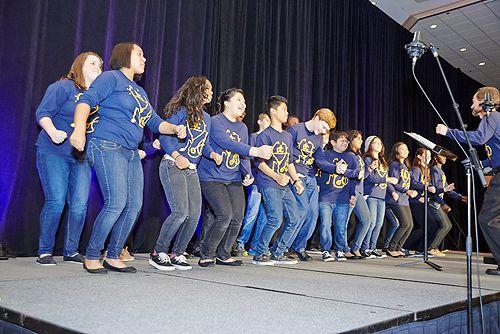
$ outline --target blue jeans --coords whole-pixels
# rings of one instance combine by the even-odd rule
[[[265,187],[260,190],[266,212],[267,222],[263,228],[255,249],[255,255],[259,256],[268,252],[269,248],[269,244],[275,232],[279,229],[283,222],[283,216],[285,216],[285,220],[280,233],[271,250],[272,254],[277,257],[281,256],[284,252],[290,246],[293,241],[293,237],[298,227],[299,220],[298,219],[297,205],[290,187],[282,188]]]
[[[255,226],[250,248],[251,250],[255,250],[257,247],[258,241],[259,239],[263,229],[267,222],[267,218],[265,210],[264,205],[261,200],[257,221]]]
[[[100,253],[109,234],[111,234],[107,250],[107,258],[118,259],[125,242],[139,214],[142,204],[144,183],[142,166],[137,149],[133,150],[127,149],[116,143],[92,137],[88,144],[87,155],[95,170],[104,200],[104,205],[94,223],[86,254],[86,258],[90,260],[96,260],[100,258]]]
[[[302,179],[304,187],[304,192],[300,195],[297,194],[294,186],[290,186],[296,199],[299,212],[302,216],[299,221],[298,227],[292,246],[293,249],[298,252],[304,251],[307,245],[307,242],[312,235],[316,226],[319,213],[318,197],[319,193],[317,182],[314,177],[307,176]]]
[[[333,235],[334,251],[341,251],[346,253],[350,252],[346,239],[346,230],[348,221],[349,205],[348,203],[338,203],[320,202],[319,205],[320,229],[320,241],[323,251],[330,251],[332,244],[332,238],[331,227],[333,218],[334,237]]]
[[[393,211],[389,208],[387,208],[386,213],[386,215],[388,223],[386,231],[386,233],[383,244],[383,248],[385,249],[389,248],[389,244],[395,232],[398,228],[399,226],[399,222]]]
[[[201,190],[197,170],[187,169],[179,170],[173,161],[162,159],[159,169],[160,178],[171,213],[164,221],[157,239],[155,249],[158,252],[167,253],[172,240],[177,234],[171,254],[180,255],[184,253],[188,244],[195,232],[201,213]]]
[[[55,242],[55,238],[63,211],[66,202],[68,205],[68,217],[65,225],[63,255],[68,256],[74,256],[78,251],[79,241],[86,217],[90,183],[90,165],[87,159],[82,160],[70,161],[58,155],[37,149],[36,164],[44,194],[45,200],[44,205],[40,214],[40,230],[38,254],[52,254]]]
[[[356,228],[355,234],[352,245],[351,249],[355,252],[359,251],[366,236],[369,230],[372,225],[371,215],[365,197],[361,194],[357,194],[356,204],[354,208],[350,208],[348,218],[353,211],[359,222]]]
[[[376,250],[377,242],[384,220],[386,200],[370,197],[367,200],[367,205],[370,213],[371,219],[370,227],[368,230],[361,246],[361,251]]]
[[[247,202],[246,213],[242,224],[242,228],[239,237],[237,241],[239,246],[243,247],[250,239],[255,223],[259,217],[259,210],[261,202],[261,195],[256,185],[253,184],[247,188],[248,193]]]

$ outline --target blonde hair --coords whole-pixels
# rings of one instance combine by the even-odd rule
[[[329,109],[325,108],[320,109],[315,112],[314,117],[318,116],[320,120],[321,120],[327,123],[330,128],[330,129],[334,129],[336,125],[337,120],[333,112]]]

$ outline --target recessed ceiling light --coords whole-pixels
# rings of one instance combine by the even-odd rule
[[[466,48],[462,48],[458,51],[463,52],[467,51],[467,49]]]
[[[485,64],[485,62],[481,62],[477,65],[482,66],[486,65]]]
[[[434,29],[438,27],[438,25],[437,24],[433,24],[429,27],[432,29]]]
[[[370,2],[374,5],[377,5],[377,2],[376,1],[372,1]]]

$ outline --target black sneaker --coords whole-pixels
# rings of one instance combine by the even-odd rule
[[[289,265],[297,264],[298,262],[297,260],[293,258],[291,259],[286,256],[285,255],[285,254],[280,255],[282,256],[277,257],[273,255],[271,256],[271,260],[274,264],[278,264]]]
[[[63,260],[64,262],[75,263],[79,264],[84,263],[85,259],[81,254],[78,253],[72,256],[63,256]]]
[[[270,260],[269,256],[265,254],[263,254],[259,256],[254,255],[253,260],[252,258],[252,263],[256,265],[271,266],[275,265],[274,264],[274,262]]]
[[[361,256],[365,258],[366,259],[374,259],[377,257],[368,250],[365,251],[361,251]]]
[[[327,251],[323,251],[322,254],[322,260],[325,262],[330,262],[335,261],[335,259],[331,254],[331,253]]]
[[[387,256],[386,254],[380,253],[375,250],[371,251],[371,254],[375,256],[377,258],[386,258]]]
[[[171,263],[169,256],[165,253],[162,252],[155,254],[150,254],[150,258],[148,262],[149,264],[159,270],[166,271],[171,271],[175,270],[175,268]]]
[[[183,270],[190,270],[192,269],[191,265],[187,262],[186,257],[183,255],[179,255],[175,257],[170,259],[170,260],[172,264],[176,269]]]
[[[301,251],[297,253],[299,259],[302,261],[306,262],[312,260],[312,257],[308,255],[306,251],[304,250]]]
[[[290,260],[295,260],[297,259],[293,256],[294,252],[293,253],[291,252],[284,252],[284,256]]]
[[[340,251],[336,251],[335,254],[336,261],[346,261],[346,258],[344,252]]]
[[[36,261],[36,263],[37,263],[44,266],[54,266],[57,264],[52,255],[48,255],[43,257],[38,257]]]

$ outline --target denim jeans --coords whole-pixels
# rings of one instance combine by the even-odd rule
[[[349,218],[353,211],[359,222],[356,228],[354,237],[351,249],[355,252],[359,251],[366,236],[368,231],[372,225],[372,221],[370,212],[365,198],[361,193],[356,195],[357,198],[356,203],[354,208],[350,208],[348,216]],[[347,238],[347,233],[345,234],[346,238]]]
[[[256,251],[255,250],[257,247],[258,241],[262,232],[263,229],[267,223],[267,218],[265,209],[264,205],[261,200],[257,221],[254,228],[254,233],[252,237],[251,242],[250,250]]]
[[[332,244],[332,235],[331,231],[333,217],[333,225],[334,231],[333,235],[334,251],[341,251],[346,253],[350,252],[346,239],[346,231],[348,220],[349,204],[345,203],[340,203],[320,202],[319,205],[320,227],[320,240],[323,251],[330,251]]]
[[[64,232],[64,241],[63,254],[66,256],[72,256],[78,252],[79,241],[86,217],[90,183],[90,165],[87,159],[82,160],[70,161],[58,155],[42,151],[37,149],[36,163],[45,199],[44,205],[40,214],[40,230],[38,254],[52,254],[55,242],[55,238],[64,208],[66,202],[68,205],[68,214]]]
[[[100,253],[109,234],[110,240],[107,249],[107,257],[111,259],[118,259],[128,236],[137,218],[142,206],[144,182],[142,165],[137,149],[131,150],[113,142],[96,138],[92,138],[89,142],[87,152],[88,158],[95,170],[104,200],[104,205],[95,220],[86,253],[86,258],[90,260],[96,260],[100,258]]]
[[[371,221],[370,226],[368,230],[361,246],[361,251],[375,250],[377,245],[377,241],[384,221],[385,209],[386,204],[385,200],[369,197],[367,200],[367,205],[370,213]]]
[[[297,206],[293,193],[289,187],[282,188],[266,187],[260,189],[261,194],[267,217],[267,222],[264,226],[256,244],[255,255],[259,256],[269,251],[269,245],[274,234],[281,226],[281,231],[274,244],[271,251],[275,257],[279,257],[290,247],[299,224]],[[286,218],[283,224],[283,215]]]
[[[187,169],[180,170],[172,160],[163,159],[160,164],[159,171],[160,178],[171,213],[163,223],[154,249],[158,252],[167,253],[171,242],[176,234],[172,254],[179,255],[183,254],[196,229],[201,212],[201,192],[197,170]]]
[[[317,182],[315,177],[305,176],[307,177],[301,179],[305,189],[302,194],[298,195],[294,186],[290,185],[295,198],[297,202],[298,211],[301,216],[294,240],[291,247],[297,252],[304,251],[307,245],[307,242],[313,233],[318,219],[319,211],[318,197],[319,193]]]
[[[399,222],[396,216],[393,211],[389,208],[387,208],[386,211],[386,215],[388,223],[386,230],[386,233],[384,238],[383,247],[384,249],[388,249],[389,247],[390,242],[395,232],[399,226]]]
[[[237,241],[239,246],[244,247],[245,244],[249,242],[256,220],[258,223],[260,205],[261,203],[261,195],[256,185],[253,184],[247,188],[248,192],[246,212],[242,225],[240,235]]]
[[[233,182],[229,183],[209,181],[202,181],[200,182],[203,195],[215,213],[215,222],[207,231],[201,246],[200,255],[201,259],[212,259],[216,257],[222,260],[226,260],[231,257],[231,253],[232,247],[238,235],[244,215],[245,201],[243,186],[240,182]]]

